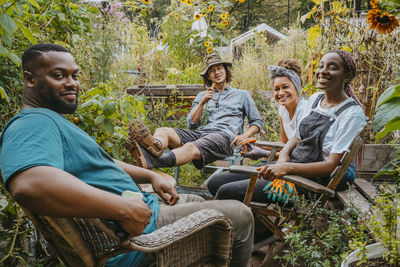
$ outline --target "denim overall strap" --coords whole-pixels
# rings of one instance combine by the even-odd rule
[[[292,151],[290,155],[291,162],[303,163],[318,162],[323,161],[323,141],[330,127],[339,115],[350,106],[357,105],[356,101],[351,101],[340,108],[335,112],[333,116],[329,116],[321,114],[317,112],[313,111],[306,117],[302,120],[299,126],[300,140],[296,147]],[[315,109],[319,102],[324,96],[324,94],[320,94],[311,107]]]

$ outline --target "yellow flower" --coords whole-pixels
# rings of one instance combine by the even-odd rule
[[[245,2],[245,0],[235,0],[241,3]]]
[[[211,4],[208,9],[210,13],[211,12],[212,12],[214,8],[214,6],[215,5]]]
[[[226,26],[227,25],[230,23],[226,20],[225,20],[221,23]]]
[[[224,20],[227,18],[227,15],[225,14],[221,14],[220,17],[223,21]]]
[[[197,13],[196,15],[195,13],[194,19],[196,20],[200,20],[201,19],[201,15]]]
[[[226,16],[229,16],[229,12],[226,12]]]
[[[178,14],[175,14],[175,17],[176,19],[180,17],[179,16]]]
[[[201,12],[201,16],[204,17],[206,16],[205,12]]]
[[[386,12],[382,12],[376,5],[376,8],[373,8],[367,12],[367,21],[370,25],[370,28],[375,29],[380,33],[383,34],[387,33],[388,34],[392,32],[395,28],[399,26],[399,22],[395,16]],[[372,2],[371,0],[371,4],[372,6]]]
[[[213,47],[211,46],[207,48],[206,53],[209,54],[213,51]]]
[[[210,46],[210,42],[209,41],[205,41],[207,42],[204,42],[205,47],[209,47]]]
[[[190,0],[186,0],[186,4],[190,6],[192,3],[192,1]]]
[[[142,0],[143,3],[147,5],[147,3],[148,5],[150,1],[148,0]]]

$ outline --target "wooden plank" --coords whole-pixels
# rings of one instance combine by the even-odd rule
[[[364,217],[369,214],[370,208],[370,203],[357,191],[353,189],[347,189],[349,190],[341,191],[337,191],[336,194],[337,198],[343,203],[346,208],[353,206],[360,210],[360,217]]]
[[[368,181],[364,179],[356,178],[355,181],[355,185],[359,188],[360,192],[370,200],[372,201],[375,197],[379,194],[378,191],[374,185]]]
[[[368,144],[364,146],[363,157],[361,164],[361,167],[359,171],[366,172],[376,172],[392,160],[392,154],[395,150],[392,145],[384,144]],[[400,145],[394,145],[398,147]]]
[[[161,96],[165,97],[174,95],[179,96],[196,96],[200,92],[204,90],[204,85],[200,84],[196,84],[192,85],[141,85],[132,87],[127,89],[127,93],[133,95],[139,95],[143,94],[147,96]]]
[[[300,176],[294,175],[290,175],[286,176],[280,177],[280,179],[286,181],[291,182],[306,188],[314,192],[328,194],[329,196],[333,196],[335,195],[335,191],[328,188],[309,179]],[[257,167],[249,166],[234,165],[229,168],[230,172],[246,174],[253,176],[254,175],[258,175]]]
[[[280,148],[280,149],[284,147],[285,144],[280,142],[275,142],[263,141],[259,141],[257,140],[255,144],[256,145],[262,147],[275,147]]]

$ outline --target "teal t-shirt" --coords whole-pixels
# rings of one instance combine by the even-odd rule
[[[35,166],[52,166],[68,172],[88,184],[100,189],[121,195],[123,191],[128,190],[136,192],[140,191],[129,175],[121,169],[105,151],[86,133],[61,115],[48,109],[38,108],[30,108],[21,111],[7,123],[0,138],[0,169],[7,188],[9,179],[14,175]],[[136,266],[141,260],[144,254],[136,252],[129,252],[108,260],[106,266]],[[155,230],[159,211],[158,199],[155,195],[144,193],[144,202],[149,206],[153,213],[149,224],[143,233],[149,233]]]

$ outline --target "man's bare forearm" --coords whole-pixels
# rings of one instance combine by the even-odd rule
[[[196,124],[200,122],[204,106],[204,104],[200,103],[194,108],[195,109],[191,112],[190,116],[191,120],[195,123],[196,123]]]

